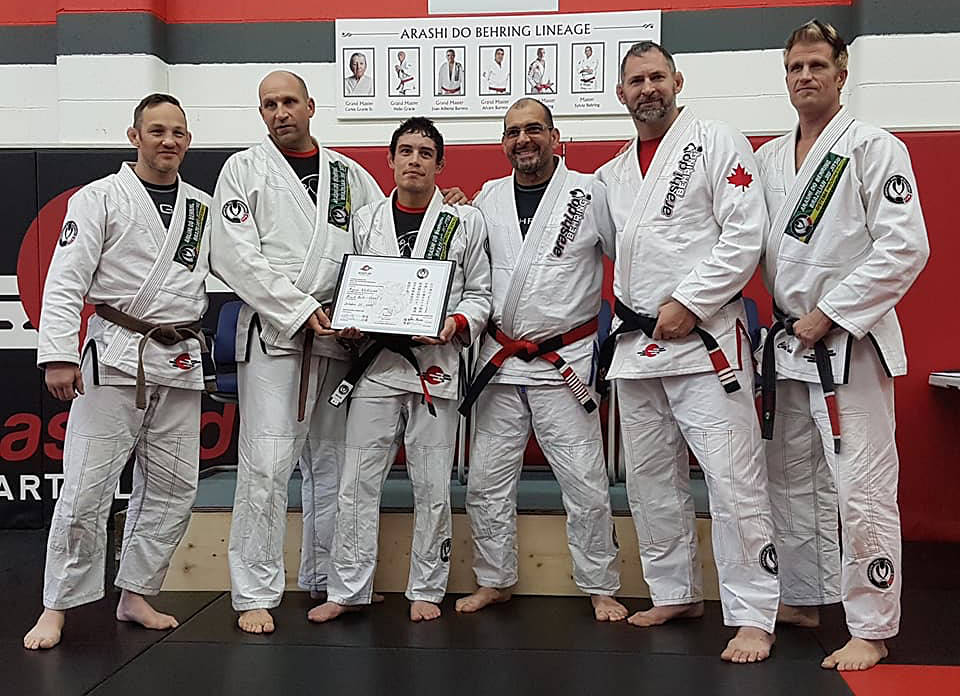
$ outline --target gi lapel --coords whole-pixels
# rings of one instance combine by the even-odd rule
[[[536,256],[549,221],[560,195],[566,186],[567,172],[563,158],[558,157],[557,167],[541,200],[525,237],[522,242],[506,296],[502,316],[502,330],[514,339],[514,323],[522,289]],[[513,217],[517,218],[515,196],[514,192]]]
[[[460,224],[459,218],[451,212],[443,211],[443,197],[436,189],[423,218],[412,253],[412,258],[421,258],[446,260],[449,253],[451,241]]]
[[[841,109],[819,135],[813,147],[808,153],[799,171],[795,170],[795,146],[798,128],[794,128],[788,146],[790,150],[784,153],[782,164],[785,184],[792,181],[785,198],[772,223],[765,252],[769,258],[777,258],[785,236],[789,235],[805,243],[809,242],[816,230],[849,159],[830,151],[853,123],[854,118],[845,108]]]
[[[663,173],[665,168],[675,165],[679,158],[683,156],[683,150],[679,148],[687,138],[688,133],[694,124],[695,118],[690,107],[686,105],[660,141],[645,177],[641,175],[641,185],[635,202],[627,219],[624,231],[624,262],[627,266],[627,277],[634,257],[634,248],[636,240],[650,204],[660,205],[660,200],[654,201],[654,190]],[[639,171],[639,163],[637,159],[637,144],[635,139],[633,144],[622,156],[634,160],[625,164]],[[632,297],[619,298],[632,309],[634,305]],[[630,293],[630,284],[628,280],[620,285],[628,296]]]
[[[170,225],[160,238],[159,251],[151,268],[128,307],[116,307],[136,318],[141,318],[157,295],[173,265],[178,246],[185,223],[187,203],[183,182],[178,179],[177,197]],[[162,221],[151,198],[129,164],[123,163],[118,177],[122,186],[136,201],[142,213],[147,219],[152,235],[161,235]],[[120,356],[124,349],[127,339],[134,335],[132,331],[120,327],[117,339],[122,336],[124,340],[112,340],[100,360],[107,364],[113,364]],[[206,206],[200,204],[203,209],[202,216],[206,216]],[[190,199],[191,204],[200,202]]]

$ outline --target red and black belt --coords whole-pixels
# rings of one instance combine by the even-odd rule
[[[775,350],[777,334],[782,330],[790,336],[795,336],[794,326],[797,318],[789,317],[774,305],[774,323],[767,334],[763,348],[763,359],[761,371],[761,389],[762,417],[761,421],[762,437],[767,440],[773,440],[776,399],[776,363]],[[823,393],[832,433],[834,453],[839,453],[841,441],[839,414],[836,402],[835,385],[829,351],[825,342],[822,338],[813,345],[815,364]]]
[[[615,314],[622,322],[616,330],[609,334],[600,349],[598,376],[598,385],[605,376],[612,362],[617,336],[636,331],[642,331],[647,337],[652,337],[658,318],[640,314],[635,312],[618,299],[615,300]],[[691,331],[698,335],[707,351],[713,367],[725,391],[731,393],[738,391],[741,387],[726,357],[713,335],[696,325]],[[736,301],[740,296],[739,292],[730,302]]]
[[[588,413],[594,411],[597,406],[587,387],[566,362],[556,351],[594,334],[597,330],[598,320],[594,318],[566,332],[537,343],[530,341],[512,339],[491,323],[487,329],[489,334],[502,346],[480,371],[468,388],[464,399],[459,408],[461,415],[468,415],[473,404],[490,381],[509,357],[516,357],[528,363],[535,359],[542,359],[552,364],[559,372],[577,399]]]
[[[348,397],[365,372],[384,349],[389,350],[403,357],[412,366],[420,381],[424,401],[431,415],[436,416],[437,412],[423,375],[417,358],[413,351],[413,347],[422,345],[405,336],[380,335],[374,337],[373,343],[354,360],[348,373],[328,399],[328,403],[335,407],[339,407]]]

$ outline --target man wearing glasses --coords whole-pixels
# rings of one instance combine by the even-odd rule
[[[533,431],[560,484],[567,517],[567,532],[577,586],[590,597],[598,621],[624,620],[627,609],[613,598],[620,585],[596,394],[590,387],[603,275],[602,254],[613,255],[613,229],[603,186],[593,176],[570,171],[554,151],[560,139],[549,109],[536,99],[523,98],[506,111],[502,147],[514,170],[512,175],[486,183],[474,202],[487,221],[493,281],[493,311],[478,363],[483,366],[471,386],[460,411],[468,414],[473,403],[476,428],[472,442],[466,507],[472,527],[477,592],[456,602],[457,611],[468,613],[509,599],[517,580],[516,491],[528,439]]]

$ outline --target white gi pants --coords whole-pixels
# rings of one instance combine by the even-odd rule
[[[475,574],[479,586],[507,589],[517,583],[517,487],[530,434],[534,433],[560,485],[563,505],[567,513],[567,539],[573,563],[573,579],[581,591],[593,595],[615,595],[620,586],[608,481],[604,460],[599,413],[587,413],[566,384],[547,384],[532,386],[488,384],[475,405],[476,427],[471,450],[466,506],[472,528]]]
[[[727,395],[714,372],[648,379],[617,379],[617,385],[628,498],[637,533],[644,574],[655,606],[695,603],[702,600],[702,569],[698,555],[694,503],[689,480],[688,444],[704,472],[709,494],[713,546],[725,625],[750,626],[773,632],[778,605],[779,589],[771,513],[758,419],[753,400],[752,377],[749,371],[735,370],[742,389]]]
[[[767,459],[785,602],[797,605],[843,601],[849,632],[854,637],[876,640],[894,637],[899,630],[901,577],[901,538],[897,495],[899,466],[895,438],[894,381],[885,374],[876,351],[868,339],[853,343],[849,384],[835,386],[841,433],[841,452],[835,455],[821,384],[787,380],[778,380],[774,440],[767,444]],[[842,535],[842,566],[836,540],[838,500]]]
[[[52,519],[47,548],[43,598],[44,607],[61,611],[103,598],[106,548],[106,525],[116,487],[130,454],[135,453],[132,492],[128,507],[116,586],[143,595],[158,595],[175,549],[187,529],[196,492],[199,465],[200,391],[147,384],[147,409],[139,411],[135,406],[135,386],[95,386],[91,360],[82,368],[86,393],[72,402],[66,431],[63,460],[64,478]]]
[[[238,365],[238,391],[240,415],[237,483],[228,551],[234,609],[241,611],[279,606],[285,584],[283,553],[287,517],[288,483],[294,466],[299,458],[303,479],[302,496],[304,521],[299,585],[318,592],[325,588],[336,507],[337,482],[342,461],[346,411],[329,406],[327,397],[346,375],[350,363],[314,355],[303,423],[297,421],[301,354],[267,356],[256,339],[251,342],[249,361]]]
[[[439,603],[445,595],[448,578],[452,531],[450,485],[458,422],[457,403],[454,399],[433,398],[438,416],[431,416],[420,394],[405,393],[396,395],[351,398],[347,425],[346,455],[340,483],[333,559],[328,586],[328,600],[343,605],[361,605],[371,603],[377,560],[381,491],[402,440],[405,447],[408,473],[414,494],[414,525],[409,576],[405,595],[409,600]]]

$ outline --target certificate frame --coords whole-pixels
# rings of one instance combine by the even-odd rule
[[[336,330],[355,328],[364,333],[414,336],[418,335],[438,337],[446,320],[456,261],[444,260],[356,254],[345,254],[341,264],[330,314],[331,328]],[[400,298],[423,303],[410,308],[401,301],[383,312],[389,311],[390,317],[380,314],[378,318],[365,320],[357,317],[368,304],[371,309],[391,303],[381,298],[386,287],[377,288],[378,283],[389,283],[395,288],[398,284],[409,289],[412,283],[418,285],[420,293],[414,301],[401,293]],[[362,302],[352,301],[346,294],[362,292],[368,295]],[[425,294],[423,279],[433,276],[429,295]],[[374,280],[378,274],[382,280]],[[398,315],[396,319],[391,318],[394,313]]]

